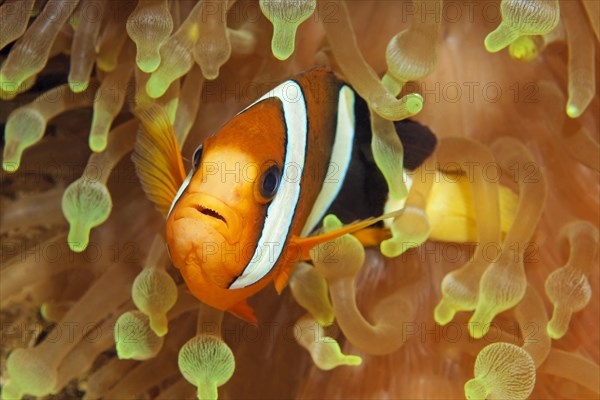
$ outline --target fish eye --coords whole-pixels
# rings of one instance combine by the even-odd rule
[[[202,154],[203,146],[201,143],[200,145],[195,151],[193,155],[193,169],[196,170],[198,169],[200,162]]]
[[[274,197],[278,189],[281,179],[281,171],[279,167],[275,165],[273,165],[264,172],[261,178],[260,183],[260,195],[266,199],[270,199]]]

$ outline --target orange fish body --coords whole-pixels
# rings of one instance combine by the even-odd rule
[[[284,288],[295,264],[306,256],[309,249],[320,242],[370,225],[380,219],[355,224],[330,234],[309,238],[308,234],[314,230],[341,190],[351,164],[355,130],[355,92],[323,67],[284,82],[239,113],[195,151],[192,169],[186,179],[182,173],[182,164],[171,128],[163,115],[149,112],[139,114],[149,141],[137,147],[134,157],[145,190],[164,212],[167,207],[164,199],[173,198],[167,217],[166,238],[173,264],[180,270],[189,289],[197,298],[215,308],[228,311],[249,321],[257,321],[245,300],[273,281],[279,292]],[[174,182],[165,185],[168,189],[160,191],[144,174],[141,168],[157,168],[154,177],[166,170],[173,171],[173,180],[182,182],[176,193]],[[152,139],[157,143],[154,155],[149,150]]]

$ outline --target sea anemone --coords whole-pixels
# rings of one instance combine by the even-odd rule
[[[417,0],[344,2],[339,0],[181,1],[153,0],[5,0],[0,7],[0,122],[3,126],[0,299],[2,326],[2,399],[54,395],[58,398],[326,398],[596,398],[600,395],[599,242],[600,105],[596,85],[600,6],[598,1],[518,0],[487,1]],[[166,111],[186,161],[200,142],[234,115],[279,82],[316,65],[327,65],[367,100],[371,114],[374,157],[389,186],[388,208],[405,205],[380,247],[364,248],[355,234],[335,239],[335,262],[323,262],[331,242],[311,249],[312,263],[298,263],[287,290],[279,297],[270,286],[249,300],[260,322],[255,326],[204,305],[189,294],[177,270],[172,267],[163,242],[164,220],[146,196],[130,159],[140,125],[133,112],[140,105],[156,104]],[[404,155],[413,150],[399,141],[391,122],[410,117],[428,126],[440,138],[436,153],[411,175],[410,191],[402,179]],[[324,232],[342,225],[332,214],[323,220]]]

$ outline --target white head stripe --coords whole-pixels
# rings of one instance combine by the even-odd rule
[[[321,189],[301,233],[303,237],[309,234],[321,220],[339,193],[343,185],[351,159],[355,130],[354,99],[354,92],[347,86],[343,86],[339,92],[336,131],[329,164]]]
[[[246,266],[242,274],[228,288],[233,289],[241,288],[254,284],[266,275],[274,266],[280,257],[288,235],[300,194],[300,181],[304,166],[307,142],[307,114],[305,101],[301,87],[294,81],[289,80],[281,84],[249,106],[249,107],[265,99],[275,97],[281,99],[286,127],[286,147],[281,181],[278,191],[267,210],[262,232],[250,262]],[[288,176],[290,166],[295,170]]]
[[[194,173],[194,169],[192,168],[188,174],[186,178],[180,187],[176,195],[173,200],[168,213],[167,218],[169,217],[174,207],[188,186]]]

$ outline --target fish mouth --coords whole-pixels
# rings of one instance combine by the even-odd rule
[[[185,196],[177,207],[174,214],[174,222],[184,218],[190,218],[209,225],[222,235],[228,243],[233,244],[238,242],[241,235],[241,219],[237,211],[220,200],[212,196],[202,193],[196,193]]]
[[[202,214],[207,216],[210,217],[215,218],[222,221],[228,226],[227,221],[224,216],[220,214],[215,210],[209,208],[199,204],[195,206],[195,209]]]

